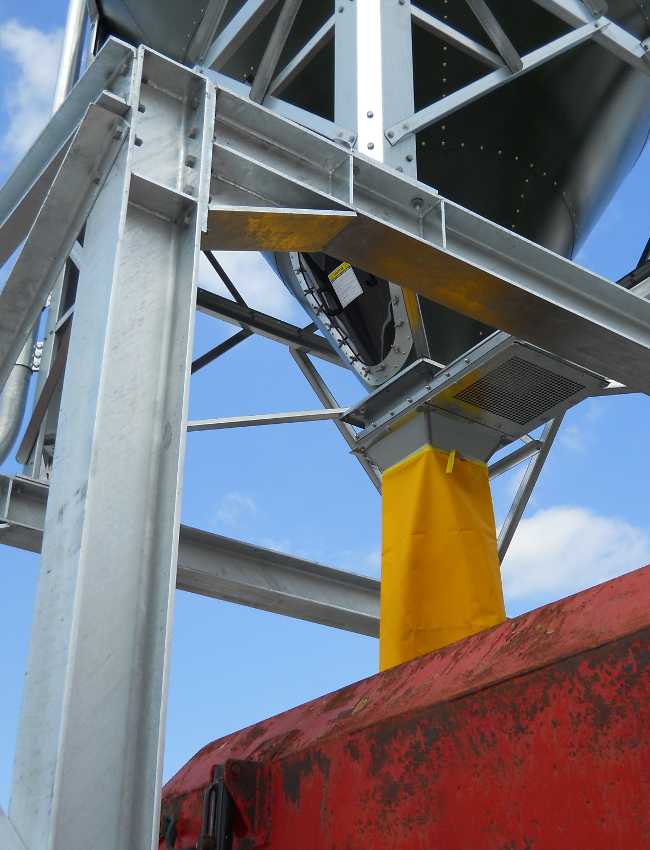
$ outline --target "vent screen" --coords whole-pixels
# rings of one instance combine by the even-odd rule
[[[523,425],[541,415],[585,388],[582,384],[517,357],[513,357],[457,394],[455,398],[485,411],[519,424]]]

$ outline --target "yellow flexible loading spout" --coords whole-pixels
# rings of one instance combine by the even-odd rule
[[[402,663],[502,622],[506,619],[497,546],[495,524],[487,468],[485,464],[427,446],[384,472],[382,488],[383,536],[380,636],[380,671]]]

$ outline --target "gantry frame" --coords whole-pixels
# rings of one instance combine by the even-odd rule
[[[109,39],[0,193],[0,258],[4,261],[26,240],[0,297],[0,385],[11,372],[51,291],[53,297],[38,386],[42,393],[57,355],[52,340],[74,321],[57,426],[57,472],[48,488],[41,460],[46,416],[36,425],[25,477],[1,478],[0,532],[10,544],[43,551],[9,817],[0,812],[0,837],[9,848],[144,847],[155,844],[174,586],[368,634],[377,633],[378,582],[178,526],[199,250],[324,250],[613,379],[602,392],[650,391],[650,306],[645,300],[458,206],[415,179],[414,131],[589,37],[648,75],[647,47],[603,17],[603,3],[574,0],[534,0],[573,27],[574,32],[529,57],[518,58],[479,2],[472,4],[495,45],[495,54],[408,3],[379,0],[381,121],[368,125],[363,76],[376,73],[359,61],[358,5],[347,1],[283,70],[276,63],[296,3],[286,0],[255,91],[219,73],[228,58],[278,0],[249,0],[214,41],[224,0],[211,0],[193,56],[204,63],[190,70],[150,50]],[[482,60],[492,71],[469,91],[414,114],[409,54],[411,21]],[[217,308],[227,320],[285,343],[326,409],[309,415],[332,417],[351,446],[356,438],[307,353],[327,354],[313,328],[294,328],[230,302]],[[331,37],[337,42],[335,122],[304,112],[277,96]],[[534,456],[502,533],[501,548],[507,547],[559,425],[555,420],[532,449],[528,440],[516,459]],[[64,87],[75,77],[85,5],[72,0],[66,38]],[[62,309],[70,264],[80,270],[75,308]],[[133,406],[126,423],[118,408],[125,392]],[[364,467],[378,486],[377,471],[366,462]],[[493,465],[502,472],[514,459]],[[76,240],[85,226],[83,250]]]

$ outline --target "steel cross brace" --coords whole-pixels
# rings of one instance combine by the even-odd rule
[[[605,48],[642,73],[650,76],[650,44],[641,42],[628,32],[599,13],[607,5],[599,2],[590,2],[588,6],[580,0],[532,0],[575,29],[525,56],[520,60],[506,40],[504,57],[508,54],[508,67],[502,67],[412,115],[408,115],[385,129],[385,135],[392,146],[405,138],[430,126],[441,119],[589,39],[593,39]],[[453,41],[447,25],[414,8],[412,14],[415,22],[447,41]],[[479,59],[490,62],[490,57],[482,56],[486,49],[472,51],[469,40],[457,32],[456,46]],[[485,5],[482,0],[468,0],[473,9],[477,5],[476,14]]]

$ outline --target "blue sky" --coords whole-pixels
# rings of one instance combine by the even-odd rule
[[[189,434],[183,501],[183,523],[369,575],[380,576],[380,498],[330,422]],[[503,568],[508,614],[517,614],[650,562],[650,530],[646,494],[650,471],[650,448],[645,437],[650,405],[645,395],[589,400],[569,412]],[[208,741],[377,671],[377,641],[180,592],[176,600],[165,766],[167,779]],[[66,7],[62,0],[49,4],[28,0],[19,6],[0,0],[0,182],[5,178],[48,116]],[[192,378],[190,419],[314,408],[321,406],[285,348],[255,336]],[[38,564],[37,556],[0,546],[0,681],[0,806],[7,805]],[[646,189],[650,183],[650,154],[646,151],[577,258],[579,263],[615,280],[634,267],[650,234]],[[301,325],[309,322],[258,255],[223,255],[222,261],[250,304]],[[341,405],[357,402],[363,392],[357,380],[340,367],[318,363]],[[198,313],[195,346],[197,356],[232,334],[232,327]],[[496,480],[493,491],[497,524],[502,522],[523,471],[522,467]],[[217,278],[207,264],[201,270],[201,285],[222,292]],[[1,468],[6,472],[20,471],[12,459]]]

